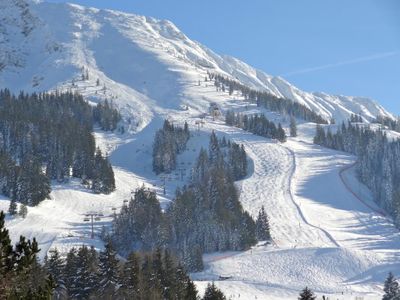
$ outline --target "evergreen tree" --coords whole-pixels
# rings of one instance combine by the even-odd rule
[[[254,90],[236,81],[218,74],[213,74],[211,75],[214,80],[214,84],[218,90],[224,91],[227,87],[229,89],[229,93],[233,93],[235,91],[241,92],[245,99],[254,103],[271,111],[280,112],[278,113],[292,115],[297,118],[300,118],[304,120],[323,124],[327,124],[327,120],[307,107],[290,99],[277,97],[267,92]]]
[[[291,115],[290,122],[290,136],[292,137],[296,137],[297,135],[297,128],[296,119],[292,116]]]
[[[267,240],[267,241],[271,240],[270,229],[268,217],[265,211],[264,206],[262,206],[259,212],[256,222],[256,235],[258,240],[261,241]]]
[[[0,215],[0,297],[6,299],[50,299],[55,286],[52,278],[47,276],[43,269],[38,263],[37,256],[40,250],[35,238],[31,241],[20,235],[19,241],[13,248],[8,231],[4,226],[5,222],[5,215],[1,210]]]
[[[277,134],[277,138],[281,143],[286,142],[286,136],[285,132],[280,123],[278,125]]]
[[[118,122],[122,119],[122,118],[119,112],[114,106],[114,104],[106,99],[105,101],[97,104],[93,111],[93,118],[94,122],[100,125],[101,129],[107,131],[114,131],[117,127]]]
[[[45,256],[45,267],[47,271],[51,274],[54,280],[58,285],[62,285],[64,284],[63,279],[63,274],[64,264],[59,252],[56,247],[55,249],[51,250],[50,251],[50,257]]]
[[[78,266],[77,251],[74,247],[67,253],[63,275],[68,296],[71,298],[75,297],[79,292],[78,278],[76,276],[79,265]]]
[[[237,114],[231,111],[228,111],[225,121],[227,125],[233,125],[258,135],[279,140],[281,142],[286,142],[286,133],[279,122],[278,127],[272,122],[267,119],[264,115],[243,115],[239,113]]]
[[[184,294],[183,299],[192,300],[197,300],[199,299],[198,294],[198,292],[195,285],[191,280],[187,280]]]
[[[116,253],[113,248],[110,242],[105,245],[104,251],[100,252],[99,259],[99,286],[98,284],[99,289],[98,291],[100,295],[105,295],[108,297],[112,298],[115,293],[117,285],[119,281],[118,274],[118,261],[116,257]]]
[[[226,300],[226,298],[222,291],[215,286],[214,281],[212,284],[208,284],[204,295],[202,299],[205,300]]]
[[[96,287],[96,271],[95,267],[94,262],[91,256],[91,252],[89,250],[87,246],[81,246],[78,251],[76,257],[77,261],[76,278],[76,292],[74,296],[79,299],[89,299],[91,294],[93,293]]]
[[[174,249],[186,269],[190,271],[198,271],[203,268],[202,253],[218,251],[247,249],[256,243],[256,226],[254,221],[248,213],[244,211],[239,200],[239,195],[234,183],[235,179],[243,178],[247,173],[247,159],[245,150],[243,146],[229,141],[219,140],[214,132],[210,138],[209,154],[218,159],[215,163],[209,157],[206,150],[202,148],[193,170],[191,185],[177,190],[175,200],[163,213],[155,193],[143,187],[135,191],[134,197],[130,200],[129,204],[122,207],[120,213],[115,215],[110,236],[119,253],[125,256],[133,250],[150,251],[159,248],[165,248]],[[144,264],[145,268],[141,270],[147,272],[153,271],[153,289],[162,291],[156,287],[160,285],[165,287],[161,293],[166,297],[174,288],[166,281],[160,280],[164,276],[159,275],[167,268],[166,261],[162,270],[159,257],[151,257]],[[168,121],[164,123],[163,134],[176,130]],[[156,271],[147,266],[150,262],[157,265]],[[164,259],[168,262],[167,255]]]
[[[175,272],[176,266],[175,267],[175,262],[171,255],[169,250],[168,249],[164,249],[163,258],[163,273],[164,275],[161,280],[163,288],[163,297],[166,299],[170,299],[174,298],[175,294],[176,296],[178,291],[177,285],[180,283],[177,284],[177,280]]]
[[[17,204],[15,200],[13,199],[11,199],[8,212],[9,212],[10,216],[11,214],[12,216],[17,214]]]
[[[177,154],[181,153],[186,147],[187,141],[189,140],[190,136],[189,128],[186,122],[183,128],[172,125],[167,119],[164,122],[163,128],[157,131],[154,139],[153,148],[153,171],[157,174],[164,172],[168,173],[175,169],[176,167]]]
[[[122,284],[121,289],[122,296],[128,299],[134,299],[139,298],[140,294],[140,289],[139,285],[140,281],[140,267],[139,256],[133,251],[128,257],[126,262],[124,263],[122,276],[121,280]]]
[[[307,287],[305,287],[300,294],[298,298],[300,300],[315,300],[316,298],[316,297],[312,291]]]
[[[21,204],[20,207],[19,211],[19,215],[23,218],[25,218],[27,216],[28,210],[27,206],[25,204]]]
[[[382,299],[383,300],[389,300],[400,299],[400,291],[399,284],[396,280],[391,272],[388,275],[387,279],[385,280],[384,287],[384,291],[385,293]]]
[[[109,116],[111,127],[118,121],[117,112],[111,105],[99,112],[92,108],[80,95],[71,93],[55,93],[29,94],[21,93],[17,96],[12,95],[8,90],[0,90],[0,139],[1,143],[0,160],[0,191],[7,196],[23,204],[34,206],[48,197],[50,193],[50,180],[65,181],[72,176],[81,178],[84,183],[92,179],[93,174],[95,150],[95,142],[92,132],[95,117]],[[106,193],[113,191],[113,172],[110,164],[102,164],[106,178],[103,178]]]
[[[106,157],[103,157],[101,150],[98,148],[95,155],[94,162],[92,189],[95,193],[100,193],[109,194],[114,191],[116,187],[115,184],[114,173],[110,163]]]
[[[209,159],[212,163],[216,163],[218,160],[220,156],[220,151],[219,144],[218,140],[214,131],[211,132],[209,143],[209,156],[208,154]]]

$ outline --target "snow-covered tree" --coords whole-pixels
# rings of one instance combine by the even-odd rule
[[[101,251],[99,257],[98,278],[98,291],[99,295],[106,295],[111,298],[115,293],[119,281],[118,266],[118,261],[116,257],[116,253],[113,248],[111,243],[106,243],[104,251]]]
[[[17,213],[17,204],[15,200],[13,199],[11,199],[8,211],[10,215],[16,215]]]
[[[271,240],[270,229],[270,227],[268,217],[265,211],[264,206],[262,206],[259,212],[256,222],[256,235],[258,240],[261,241],[267,241]]]
[[[126,263],[125,261],[122,272],[121,281],[121,288],[120,292],[125,298],[130,299],[135,299],[140,297],[140,267],[139,257],[137,253],[133,252],[127,257]]]
[[[164,122],[163,128],[157,131],[154,139],[153,148],[153,171],[158,174],[162,172],[170,172],[176,168],[176,160],[177,154],[181,153],[186,147],[187,142],[190,137],[189,127],[186,121],[183,128],[175,126],[166,119]]]
[[[307,287],[305,287],[300,294],[298,298],[300,300],[315,300],[316,298],[316,297],[312,291]]]
[[[297,126],[296,119],[292,116],[291,115],[290,122],[290,136],[292,137],[296,137],[297,135]]]
[[[388,275],[387,279],[385,280],[384,287],[384,291],[385,293],[382,299],[383,300],[393,300],[400,299],[400,291],[399,284],[392,273],[390,272]]]
[[[212,283],[207,285],[207,287],[205,291],[205,293],[202,299],[205,300],[226,300],[226,298],[225,296],[220,289],[217,288],[214,282]]]
[[[19,212],[18,214],[23,218],[25,218],[26,217],[28,213],[28,209],[26,205],[25,204],[21,204],[20,207]]]

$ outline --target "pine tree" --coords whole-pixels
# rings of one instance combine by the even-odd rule
[[[400,291],[399,284],[396,280],[391,272],[388,275],[387,279],[385,280],[384,287],[384,291],[385,293],[382,299],[383,300],[389,300],[400,299]]]
[[[326,137],[325,132],[321,125],[317,124],[316,127],[316,134],[314,138],[314,144],[323,145],[326,141]]]
[[[140,267],[139,256],[133,251],[128,257],[126,262],[124,264],[122,273],[123,275],[121,279],[122,284],[121,289],[122,295],[128,299],[134,299],[139,298],[140,294],[139,286],[140,280]]]
[[[277,138],[281,143],[286,142],[286,134],[280,123],[278,125],[277,134]]]
[[[114,191],[116,187],[115,182],[114,173],[111,165],[109,162],[107,157],[103,157],[101,150],[97,148],[94,160],[93,180],[92,185],[92,190],[96,193],[100,193],[109,194]]]
[[[57,299],[62,298],[67,296],[66,294],[66,290],[64,276],[64,262],[60,255],[60,254],[56,247],[55,249],[49,251],[50,253],[50,257],[46,256],[45,258],[45,262],[44,267],[51,276],[57,286],[54,292],[54,297]]]
[[[219,144],[218,140],[214,131],[213,130],[210,136],[209,147],[209,159],[212,163],[216,163],[218,160],[220,156],[220,151]]]
[[[292,116],[291,115],[290,122],[290,136],[292,137],[296,137],[297,135],[297,128],[296,119]]]
[[[208,284],[204,295],[202,299],[205,300],[226,300],[226,298],[225,296],[220,289],[218,289],[214,283],[214,281],[212,284]]]
[[[8,212],[9,212],[10,216],[11,214],[12,216],[17,214],[17,204],[15,200],[13,199],[11,199]]]
[[[80,178],[84,181],[91,179],[95,152],[95,142],[92,132],[95,117],[106,120],[110,130],[114,129],[120,118],[119,112],[110,105],[102,109],[92,108],[80,95],[71,93],[37,94],[30,95],[22,93],[17,97],[0,90],[0,112],[2,119],[0,126],[0,139],[4,142],[0,154],[0,189],[2,193],[18,202],[33,206],[47,198],[50,192],[50,180],[56,179],[61,182],[68,179],[72,168],[72,176]],[[108,165],[104,173],[112,179],[111,165]],[[112,182],[105,187],[112,186]],[[17,118],[18,122],[12,121]]]
[[[116,257],[116,253],[113,248],[110,242],[106,244],[105,243],[105,247],[104,251],[100,252],[99,259],[99,295],[107,295],[107,297],[113,297],[117,285],[119,281],[118,272],[118,261]]]
[[[60,285],[64,284],[63,279],[63,274],[64,264],[59,252],[56,247],[55,249],[48,251],[50,252],[50,256],[49,257],[45,256],[45,267],[49,273],[50,274],[51,274],[56,283]]]
[[[27,216],[28,210],[27,206],[25,204],[21,204],[20,207],[19,212],[18,214],[23,218],[25,218]]]
[[[177,296],[177,285],[176,281],[177,281],[175,272],[176,266],[175,268],[175,263],[168,249],[165,249],[163,255],[163,271],[164,275],[161,281],[162,282],[163,290],[163,297],[167,299],[172,299],[176,294]]]
[[[307,287],[305,287],[300,294],[298,298],[300,300],[315,300],[316,298],[316,297],[312,291]]]
[[[78,288],[77,276],[76,276],[78,268],[77,250],[73,247],[67,254],[64,270],[63,272],[64,276],[65,286],[68,294],[70,298],[74,297],[79,293]]]
[[[77,255],[77,261],[76,284],[76,292],[75,297],[79,299],[89,299],[91,294],[93,293],[96,287],[96,278],[95,267],[92,260],[90,251],[85,245],[79,248]]]
[[[259,212],[256,222],[256,235],[258,240],[261,241],[267,241],[271,240],[270,229],[268,217],[265,211],[264,206],[262,206]]]
[[[40,250],[35,238],[31,241],[20,235],[19,242],[13,247],[7,230],[4,226],[5,222],[5,215],[1,210],[0,215],[0,298],[5,299],[50,299],[54,288],[54,283],[50,276],[48,277],[38,262],[37,255]]]
[[[153,252],[152,259],[152,267],[151,265],[152,273],[150,283],[151,290],[158,291],[159,294],[163,294],[164,291],[163,286],[163,277],[168,275],[164,274],[162,257],[161,250],[162,249],[158,248]]]
[[[189,278],[186,283],[186,286],[185,291],[183,297],[183,299],[191,300],[195,300],[199,299],[198,294],[198,292],[194,283]]]

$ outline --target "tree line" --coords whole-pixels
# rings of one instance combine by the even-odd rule
[[[46,272],[44,268],[39,262],[37,256],[40,250],[35,238],[31,241],[22,236],[20,238],[16,245],[12,245],[8,230],[4,227],[5,221],[5,215],[2,210],[0,213],[0,299],[42,300],[50,299],[56,284],[52,277]]]
[[[235,126],[260,136],[279,140],[281,143],[286,142],[286,135],[285,131],[280,123],[276,126],[274,122],[270,121],[266,118],[264,114],[259,114],[249,115],[240,113],[236,113],[232,110],[227,110],[225,118],[225,123],[230,126]],[[295,127],[291,127],[291,134],[296,134]],[[294,120],[294,118],[291,119]]]
[[[147,253],[131,252],[124,261],[119,260],[116,253],[111,244],[107,243],[104,250],[98,253],[93,247],[82,246],[78,248],[72,248],[63,259],[57,249],[53,250],[45,260],[44,268],[53,276],[57,286],[54,292],[55,299],[149,299],[154,300],[161,299],[198,299],[197,289],[182,266],[170,252],[159,248]]]
[[[240,92],[246,100],[254,101],[259,107],[263,107],[271,111],[277,112],[285,114],[308,121],[320,124],[328,124],[327,120],[304,105],[289,99],[275,96],[268,92],[255,90],[227,77],[218,74],[208,73],[209,80],[214,80],[214,84],[218,90],[224,91],[228,91],[231,96],[234,91]]]
[[[106,98],[104,101],[97,104],[93,109],[93,118],[94,122],[98,124],[101,128],[102,130],[107,131],[113,131],[117,129],[117,126],[119,122],[120,122],[122,118],[120,113],[119,112],[115,107],[112,101],[110,103]],[[123,131],[123,127],[121,127],[122,132]]]
[[[348,124],[343,123],[334,134],[328,129],[326,132],[321,126],[317,125],[314,143],[320,145],[330,148],[351,153],[357,155],[357,162],[356,169],[359,180],[367,186],[371,191],[377,204],[384,208],[393,216],[396,226],[400,227],[400,187],[396,184],[400,179],[400,162],[399,158],[400,152],[400,140],[390,141],[382,130],[372,130],[364,126],[353,125],[350,121]]]
[[[109,193],[115,189],[113,169],[107,159],[96,146],[92,132],[95,121],[94,116],[94,110],[80,95],[71,93],[58,93],[26,94],[21,92],[18,96],[12,95],[8,89],[0,90],[0,192],[16,201],[29,205],[36,205],[50,195],[50,180],[64,181],[71,177],[81,178],[84,182],[89,184],[95,193]],[[102,116],[109,113],[105,110],[98,115]]]
[[[82,246],[78,248],[73,248],[64,256],[56,249],[50,250],[50,255],[45,257],[44,264],[40,263],[37,256],[41,252],[35,239],[31,241],[22,236],[14,247],[11,243],[8,231],[4,226],[5,216],[1,210],[0,215],[0,299],[37,300],[62,299],[115,299],[126,300],[130,299],[147,300],[200,300],[196,287],[179,261],[167,250],[156,249],[152,252],[145,253],[131,252],[125,261],[119,260],[111,244],[107,243],[104,250],[98,253],[93,247]],[[208,284],[203,300],[226,300],[224,294],[213,284]]]
[[[373,123],[377,123],[382,125],[393,131],[400,132],[400,120],[399,118],[395,119],[390,118],[379,115],[378,115],[374,121],[373,122]]]
[[[256,223],[248,213],[244,211],[239,200],[239,195],[234,183],[235,179],[243,178],[247,173],[247,165],[245,152],[243,147],[217,138],[214,132],[210,135],[209,150],[201,149],[193,170],[192,179],[189,185],[177,190],[174,201],[163,212],[157,198],[156,193],[143,187],[136,190],[128,205],[124,205],[119,214],[115,215],[111,232],[104,238],[110,238],[120,254],[126,256],[131,250],[139,250],[150,251],[159,247],[168,248],[179,257],[184,267],[191,271],[198,271],[203,268],[202,253],[230,250],[245,250],[255,244],[258,238],[262,240],[270,240],[269,225],[268,218],[264,210],[260,211],[260,215]]]

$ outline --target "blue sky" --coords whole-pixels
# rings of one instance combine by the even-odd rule
[[[232,55],[272,75],[282,76],[302,89],[309,91],[322,91],[330,93],[373,97],[394,113],[400,114],[400,1],[396,0],[276,0],[253,0],[249,1],[229,0],[116,0],[77,0],[72,2],[94,7],[114,9],[171,20],[189,37],[200,42],[219,53]],[[53,0],[50,2],[66,2],[61,0]]]

